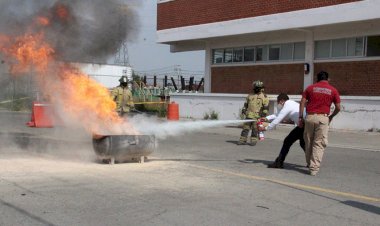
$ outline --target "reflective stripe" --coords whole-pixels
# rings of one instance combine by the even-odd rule
[[[32,106],[51,106],[51,104],[35,104]]]

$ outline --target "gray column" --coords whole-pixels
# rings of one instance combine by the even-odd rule
[[[304,89],[313,83],[314,67],[314,36],[313,31],[308,30],[304,30],[305,32],[305,63],[308,63],[310,67],[309,73],[308,74],[304,74]]]
[[[212,52],[209,42],[206,42],[205,45],[205,67],[204,84],[204,92],[207,93],[211,93],[211,62],[212,56],[211,58]]]

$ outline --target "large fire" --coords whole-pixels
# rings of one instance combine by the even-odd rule
[[[28,32],[27,34],[17,37],[11,37],[0,34],[0,51],[10,64],[10,70],[12,74],[19,75],[28,74],[32,73],[42,93],[56,108],[61,110],[66,117],[79,123],[91,133],[135,133],[131,127],[125,124],[121,128],[123,121],[115,111],[116,105],[111,98],[108,90],[96,81],[92,79],[77,68],[68,63],[58,62],[55,56],[56,52],[45,39],[43,32],[35,33]],[[51,23],[47,17],[39,17],[35,20],[42,26],[47,26]],[[67,16],[67,12],[62,8],[57,8],[57,15],[62,18]]]

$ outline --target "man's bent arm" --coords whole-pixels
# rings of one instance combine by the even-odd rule
[[[307,101],[305,97],[302,97],[300,104],[299,111],[299,118],[303,118],[304,117],[303,114],[306,103],[306,101]]]
[[[329,117],[329,122],[331,122],[334,117],[340,112],[341,108],[340,103],[336,103],[335,106],[335,108],[333,112]]]
[[[298,126],[302,128],[304,125],[303,119],[304,115],[303,116],[305,106],[307,101],[305,97],[302,97],[300,104],[299,111],[299,115]]]

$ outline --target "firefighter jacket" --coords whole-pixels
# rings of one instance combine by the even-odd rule
[[[260,92],[261,93],[253,94],[249,94],[246,99],[243,110],[246,117],[246,118],[251,119],[256,119],[267,116],[269,112],[269,99],[264,93]]]
[[[127,113],[132,109],[130,108],[134,108],[134,106],[132,92],[127,88],[129,87],[124,87],[118,86],[113,89],[111,95],[113,100],[116,102],[117,108],[116,107],[117,112],[122,113]]]

